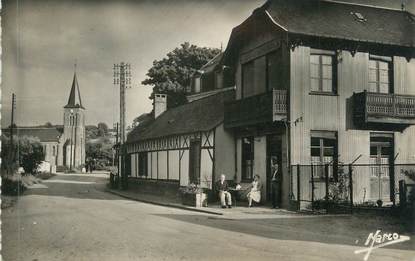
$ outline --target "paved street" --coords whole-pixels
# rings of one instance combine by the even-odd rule
[[[62,174],[52,178],[26,192],[13,207],[6,209],[2,212],[2,250],[3,259],[7,261],[24,260],[37,261],[57,260],[221,260],[363,260],[363,254],[355,255],[354,250],[361,249],[369,233],[379,228],[386,231],[396,229],[397,225],[379,218],[371,220],[348,216],[329,217],[319,216],[261,218],[260,212],[257,218],[232,217],[226,215],[220,216],[152,205],[123,199],[115,195],[105,192],[106,174]],[[375,249],[368,260],[415,260],[414,244],[412,240],[405,243],[393,245],[388,248]]]

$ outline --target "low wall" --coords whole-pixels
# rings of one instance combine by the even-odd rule
[[[149,180],[137,178],[134,178],[130,177],[128,180],[128,185],[129,189],[135,190],[144,193],[148,193],[148,194],[164,196],[173,197],[179,197],[179,182],[177,181],[171,181]]]

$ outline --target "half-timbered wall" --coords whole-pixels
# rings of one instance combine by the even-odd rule
[[[195,140],[200,140],[201,144],[200,159],[200,183],[202,187],[211,188],[212,182],[212,177],[214,169],[214,148],[215,130],[205,132],[201,132],[184,135],[168,137],[152,140],[148,140],[128,145],[127,150],[131,157],[131,176],[139,178],[158,180],[163,180],[178,181],[182,187],[189,184],[189,151],[190,141]],[[139,153],[147,153],[147,173],[140,173]]]

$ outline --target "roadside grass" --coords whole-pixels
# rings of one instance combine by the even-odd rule
[[[21,196],[27,188],[35,184],[41,183],[42,181],[50,178],[56,175],[52,173],[40,173],[35,176],[31,174],[26,175],[22,175],[18,173],[16,173],[12,175],[3,175],[1,182],[1,209],[9,208],[15,204],[19,196]]]

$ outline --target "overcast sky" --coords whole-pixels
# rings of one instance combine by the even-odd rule
[[[18,125],[26,126],[46,123],[62,124],[63,107],[67,101],[72,80],[75,61],[77,65],[77,73],[83,104],[86,108],[87,125],[105,122],[110,126],[118,120],[119,90],[112,83],[112,64],[123,61],[131,63],[133,88],[127,90],[127,124],[131,123],[134,117],[151,110],[151,102],[148,98],[152,88],[140,84],[154,59],[160,59],[169,51],[186,41],[201,46],[220,48],[222,42],[225,47],[232,28],[242,22],[254,9],[262,4],[266,0],[184,0],[114,1],[104,0],[98,1],[30,0],[3,0],[2,21],[3,70],[2,89],[2,118],[1,123],[3,127],[10,125],[11,93],[16,93],[17,97],[16,121]],[[401,0],[354,0],[354,1],[399,8]],[[409,8],[414,8],[415,0],[407,0]]]

